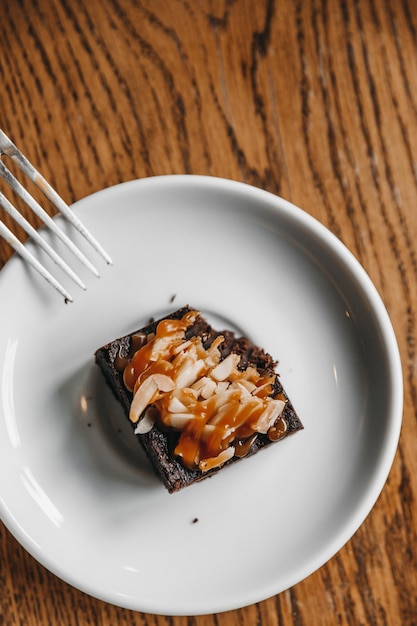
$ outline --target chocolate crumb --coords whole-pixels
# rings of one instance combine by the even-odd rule
[[[174,303],[175,297],[176,299],[176,294],[173,294],[170,299],[171,304],[173,301]]]
[[[193,524],[197,523],[199,520],[196,516],[192,521]]]

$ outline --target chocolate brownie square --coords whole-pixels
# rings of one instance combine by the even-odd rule
[[[215,331],[198,311],[186,306],[161,319],[154,321],[138,331],[112,341],[96,351],[95,358],[115,396],[122,406],[156,473],[170,493],[217,473],[222,468],[300,430],[303,426],[276,373],[276,361],[261,348],[227,330]]]

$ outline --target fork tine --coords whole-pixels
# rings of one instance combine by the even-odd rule
[[[73,302],[73,298],[69,293],[40,263],[17,238],[7,226],[0,220],[0,234],[18,254],[40,273],[42,277],[46,279],[65,299],[66,301]]]
[[[93,236],[90,231],[86,228],[75,214],[42,175],[33,168],[33,178],[29,171],[26,172],[38,187],[57,209],[85,238],[96,251],[100,254],[107,264],[112,265],[113,263],[111,258],[101,245]],[[30,168],[34,167],[29,163]]]
[[[95,267],[58,226],[56,223],[46,212],[33,197],[14,176],[0,159],[0,175],[13,190],[17,193],[52,232],[57,235],[79,260],[94,274],[98,277],[99,273]]]
[[[64,216],[87,240],[105,260],[108,264],[112,264],[112,260],[108,254],[59,195],[28,160],[18,149],[2,130],[0,130],[0,151],[12,158],[24,173],[29,177]]]
[[[0,191],[0,204],[5,210],[25,231],[37,244],[45,250],[45,251],[60,268],[80,287],[86,291],[86,286],[78,276],[44,239],[40,236],[39,232],[26,220],[6,197]]]

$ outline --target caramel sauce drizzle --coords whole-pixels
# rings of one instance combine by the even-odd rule
[[[124,384],[133,394],[130,419],[138,425],[135,432],[143,433],[152,428],[154,418],[150,421],[144,418],[148,407],[154,407],[157,421],[161,428],[179,431],[179,438],[174,453],[185,467],[205,471],[221,465],[234,456],[245,456],[249,452],[259,433],[267,434],[271,440],[279,439],[286,434],[287,424],[281,416],[287,398],[282,394],[272,397],[275,375],[263,375],[252,366],[240,371],[238,367],[240,356],[232,354],[222,360],[219,347],[225,338],[218,336],[208,348],[204,347],[201,338],[197,336],[186,339],[185,332],[199,316],[199,311],[190,311],[178,320],[167,319],[160,322],[152,335],[138,335],[127,358],[120,357],[116,367],[123,371]]]

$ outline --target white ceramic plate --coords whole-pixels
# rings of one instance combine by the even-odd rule
[[[6,525],[24,547],[52,572],[81,590],[118,606],[161,614],[197,614],[218,612],[254,603],[285,590],[316,570],[345,544],[367,516],[385,483],[397,447],[402,413],[402,376],[398,348],[387,313],[371,281],[346,248],[326,229],[301,210],[276,196],[243,184],[206,177],[170,176],[135,181],[104,190],[75,204],[75,209],[114,258],[114,266],[100,265],[100,280],[80,270],[89,287],[86,293],[71,287],[75,304],[67,304],[18,258],[13,257],[0,274],[1,314],[0,341],[0,514]],[[242,331],[279,359],[281,377],[306,429],[210,479],[170,496],[153,474],[94,363],[93,352],[101,345],[185,304],[198,308],[216,325]]]

